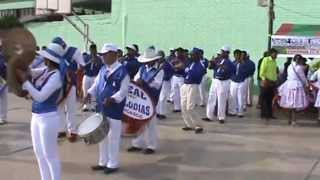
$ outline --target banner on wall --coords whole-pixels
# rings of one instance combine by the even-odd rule
[[[304,36],[306,37],[300,36],[287,36],[275,35],[273,36],[272,37],[272,48],[275,48],[279,53],[279,57],[292,57],[296,54],[300,54],[305,57],[310,58],[308,57],[316,58],[320,58],[320,36]]]

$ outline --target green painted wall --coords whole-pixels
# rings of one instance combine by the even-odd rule
[[[107,15],[85,16],[83,18],[90,26],[90,36],[100,47],[103,42],[113,42],[120,45],[134,43],[140,44],[142,48],[152,44],[166,50],[171,47],[183,46],[189,48],[196,46],[203,47],[209,57],[219,49],[223,44],[228,44],[235,48],[239,48],[248,50],[254,59],[258,59],[266,47],[267,37],[267,9],[257,6],[257,0],[113,0],[112,15]],[[288,22],[308,24],[320,24],[320,18],[310,17],[308,15],[316,16],[320,9],[320,0],[275,0],[276,4],[276,16],[275,29],[279,27],[282,22]],[[83,38],[66,22],[56,22],[52,23],[34,23],[29,25],[30,30],[34,33],[40,45],[47,44],[55,35],[63,36],[69,43],[74,45],[83,46]],[[297,11],[299,14],[291,11]]]

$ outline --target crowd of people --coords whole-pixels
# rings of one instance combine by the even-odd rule
[[[55,37],[50,44],[38,51],[35,59],[30,66],[30,71],[17,70],[17,77],[23,88],[32,99],[32,115],[31,128],[32,142],[39,166],[42,180],[61,180],[61,167],[58,152],[58,138],[68,138],[71,143],[77,140],[76,112],[77,94],[82,98],[82,112],[92,111],[101,113],[108,119],[110,126],[109,134],[99,145],[99,160],[96,166],[91,167],[95,171],[102,171],[106,174],[116,172],[120,166],[119,158],[123,112],[130,81],[134,81],[138,85],[147,91],[156,107],[157,114],[148,123],[141,134],[132,140],[131,146],[126,151],[131,152],[142,152],[146,154],[154,154],[158,148],[157,126],[156,119],[167,119],[169,102],[173,104],[172,113],[181,113],[184,124],[182,131],[193,131],[197,134],[204,133],[204,121],[210,122],[215,120],[224,125],[227,116],[245,117],[246,108],[253,106],[253,82],[256,69],[258,70],[258,85],[260,89],[260,93],[258,105],[261,110],[261,117],[267,123],[274,118],[272,105],[276,96],[280,106],[290,111],[289,123],[296,126],[295,112],[307,108],[310,104],[309,94],[318,87],[317,82],[320,82],[320,70],[311,70],[306,64],[306,59],[297,54],[291,61],[286,62],[285,68],[281,73],[276,62],[278,52],[274,49],[266,52],[259,62],[257,68],[247,51],[237,49],[232,52],[230,46],[224,46],[209,60],[204,57],[204,52],[201,48],[195,47],[190,50],[180,47],[171,49],[167,57],[163,51],[153,46],[148,47],[141,55],[138,45],[133,44],[125,47],[126,52],[114,44],[105,43],[99,53],[96,45],[92,44],[89,52],[82,52],[79,48],[68,45],[62,37]],[[3,82],[0,90],[0,123],[5,125],[7,118],[7,88]],[[6,65],[3,57],[0,53],[0,74],[2,82],[6,80]],[[206,118],[201,115],[196,108],[206,108]],[[320,108],[320,93],[313,106]],[[211,78],[211,85],[209,91],[207,87]]]

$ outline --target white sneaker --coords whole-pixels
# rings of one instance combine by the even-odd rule
[[[7,123],[7,121],[3,119],[0,119],[0,125],[8,124]]]

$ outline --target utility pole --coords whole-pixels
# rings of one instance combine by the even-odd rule
[[[271,48],[271,37],[273,34],[273,25],[275,17],[274,6],[274,0],[269,0],[269,7],[268,14],[269,18],[268,29],[268,50],[272,49]]]

